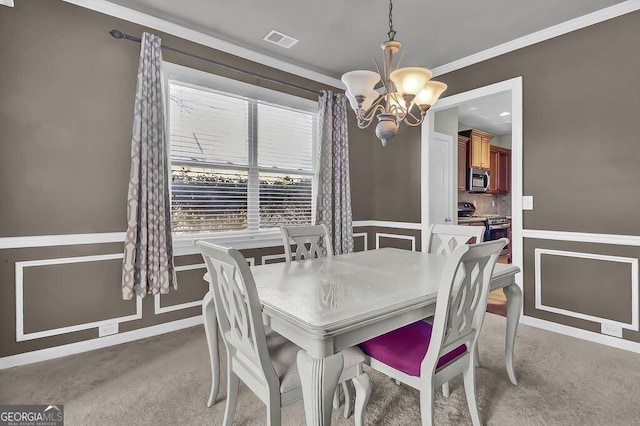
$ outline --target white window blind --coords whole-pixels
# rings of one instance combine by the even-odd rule
[[[310,224],[312,220],[313,147],[315,134],[316,115],[309,112],[174,81],[169,81],[169,102],[170,150],[172,189],[172,225],[174,233],[187,234],[232,231],[254,231],[286,224]]]

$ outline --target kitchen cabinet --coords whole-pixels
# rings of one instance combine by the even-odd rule
[[[468,146],[469,138],[459,135],[458,138],[458,191],[466,191],[466,176],[467,166]]]
[[[490,183],[488,192],[495,194],[506,194],[510,193],[511,173],[511,150],[499,147],[492,146],[490,148]]]
[[[463,131],[458,134],[469,138],[468,167],[486,169],[490,169],[490,143],[494,136],[488,133],[475,129]]]

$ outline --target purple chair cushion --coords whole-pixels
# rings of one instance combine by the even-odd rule
[[[365,354],[395,369],[412,376],[419,377],[421,364],[428,349],[432,332],[432,324],[423,321],[419,321],[364,342],[359,345]],[[466,352],[468,348],[463,344],[441,357],[437,364],[437,369],[453,360]]]

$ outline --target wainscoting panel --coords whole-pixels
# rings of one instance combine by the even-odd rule
[[[610,244],[597,238],[591,239],[581,235],[578,241],[561,240],[562,235],[556,235],[548,230],[552,234],[550,239],[524,237],[524,312],[526,316],[600,334],[602,324],[614,325],[623,328],[623,339],[640,342],[640,334],[638,330],[640,323],[639,265],[640,247],[628,244],[616,244],[619,240],[613,239],[616,243]],[[571,238],[571,234],[563,237]]]
[[[97,327],[108,324],[130,321],[142,318],[142,303],[139,298],[129,301],[122,301],[119,286],[113,292],[112,283],[119,283],[121,279],[122,254],[99,255],[45,259],[15,262],[16,313],[16,342],[58,335]]]
[[[380,233],[376,232],[376,249],[388,247],[404,249],[414,251],[416,250],[416,237],[414,236],[394,234],[384,233]]]
[[[208,289],[208,283],[202,278],[206,272],[206,265],[203,263],[190,265],[176,266],[176,274],[178,289],[180,291],[171,291],[166,295],[157,294],[154,298],[154,314],[161,314],[178,310],[185,309],[202,305],[202,300]]]
[[[538,248],[535,252],[535,305],[536,309],[560,314],[589,321],[610,323],[628,329],[638,331],[638,259],[634,258],[570,251],[551,250]],[[627,302],[618,306],[617,310],[608,309],[606,300],[616,297]],[[589,300],[593,303],[584,303]]]

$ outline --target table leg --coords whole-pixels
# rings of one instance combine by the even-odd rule
[[[204,297],[202,309],[205,331],[210,357],[210,364],[212,376],[212,380],[210,394],[207,404],[207,407],[211,407],[216,403],[220,382],[220,367],[218,343],[218,327],[214,301],[211,293]]]
[[[510,285],[503,287],[503,292],[507,300],[507,320],[505,346],[505,359],[507,371],[511,382],[515,385],[518,385],[518,381],[515,372],[513,361],[516,334],[520,318],[523,300],[522,292],[518,285],[515,282]]]
[[[315,358],[311,356],[303,350],[299,350],[297,357],[297,362],[302,388],[306,419],[307,426],[327,426],[331,424],[332,406],[333,396],[337,386],[340,375],[343,369],[343,365],[344,361],[342,353],[338,353],[325,358]]]

